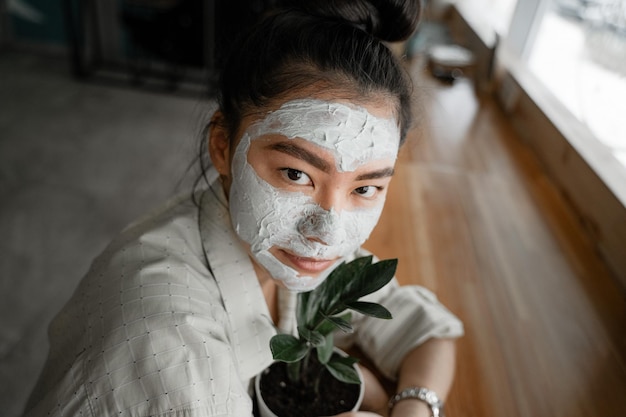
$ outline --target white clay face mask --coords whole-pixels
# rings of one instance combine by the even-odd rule
[[[374,207],[336,212],[333,208],[326,210],[304,193],[282,190],[274,187],[259,177],[247,160],[247,156],[251,141],[269,134],[280,134],[288,139],[302,138],[332,152],[339,172],[354,171],[364,164],[377,160],[388,159],[395,160],[398,152],[400,134],[395,120],[375,117],[364,108],[311,99],[302,99],[288,102],[248,128],[242,137],[233,156],[232,168],[233,180],[231,184],[229,200],[231,219],[236,232],[241,239],[249,244],[252,257],[276,279],[282,281],[288,290],[300,292],[311,290],[318,286],[345,257],[350,255],[364,243],[377,223],[382,211],[384,200]],[[298,271],[280,262],[269,250],[275,246],[299,257],[325,260],[338,259],[333,265],[314,277],[301,275]]]

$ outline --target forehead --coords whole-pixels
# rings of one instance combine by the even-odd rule
[[[373,116],[366,108],[335,102],[312,99],[299,99],[284,103],[280,108],[268,114],[248,127],[247,132],[252,140],[267,135],[278,134],[289,139],[300,138],[311,142],[332,152],[335,156],[339,171],[354,171],[359,165],[374,160],[396,158],[400,140],[400,133],[395,119],[391,114],[387,117]]]

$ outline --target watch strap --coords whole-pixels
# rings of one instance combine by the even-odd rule
[[[431,408],[432,417],[443,417],[443,403],[439,398],[435,392],[423,387],[409,387],[396,394],[389,401],[388,406],[390,413],[397,402],[407,399],[416,399],[424,402]]]

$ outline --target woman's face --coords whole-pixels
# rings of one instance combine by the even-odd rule
[[[240,136],[231,150],[228,167],[223,167],[221,174],[225,175],[232,223],[235,231],[248,248],[253,260],[289,289],[295,291],[308,291],[319,285],[338,264],[362,245],[376,224],[382,210],[398,151],[400,135],[390,99],[371,100],[357,105],[344,101],[305,98],[286,101],[271,111],[244,118]]]

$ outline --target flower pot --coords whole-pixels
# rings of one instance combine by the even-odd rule
[[[330,416],[349,411],[357,411],[363,399],[364,391],[364,384],[348,384],[335,379],[328,371],[320,367],[314,354],[309,368],[316,369],[311,374],[322,372],[319,384],[319,397],[315,392],[314,384],[302,385],[292,383],[286,375],[286,364],[282,362],[275,362],[255,377],[255,391],[256,401],[260,417],[290,417],[295,415],[302,417]],[[363,380],[362,373],[356,364],[354,366],[362,382]],[[344,352],[337,350],[337,352],[345,356]]]

